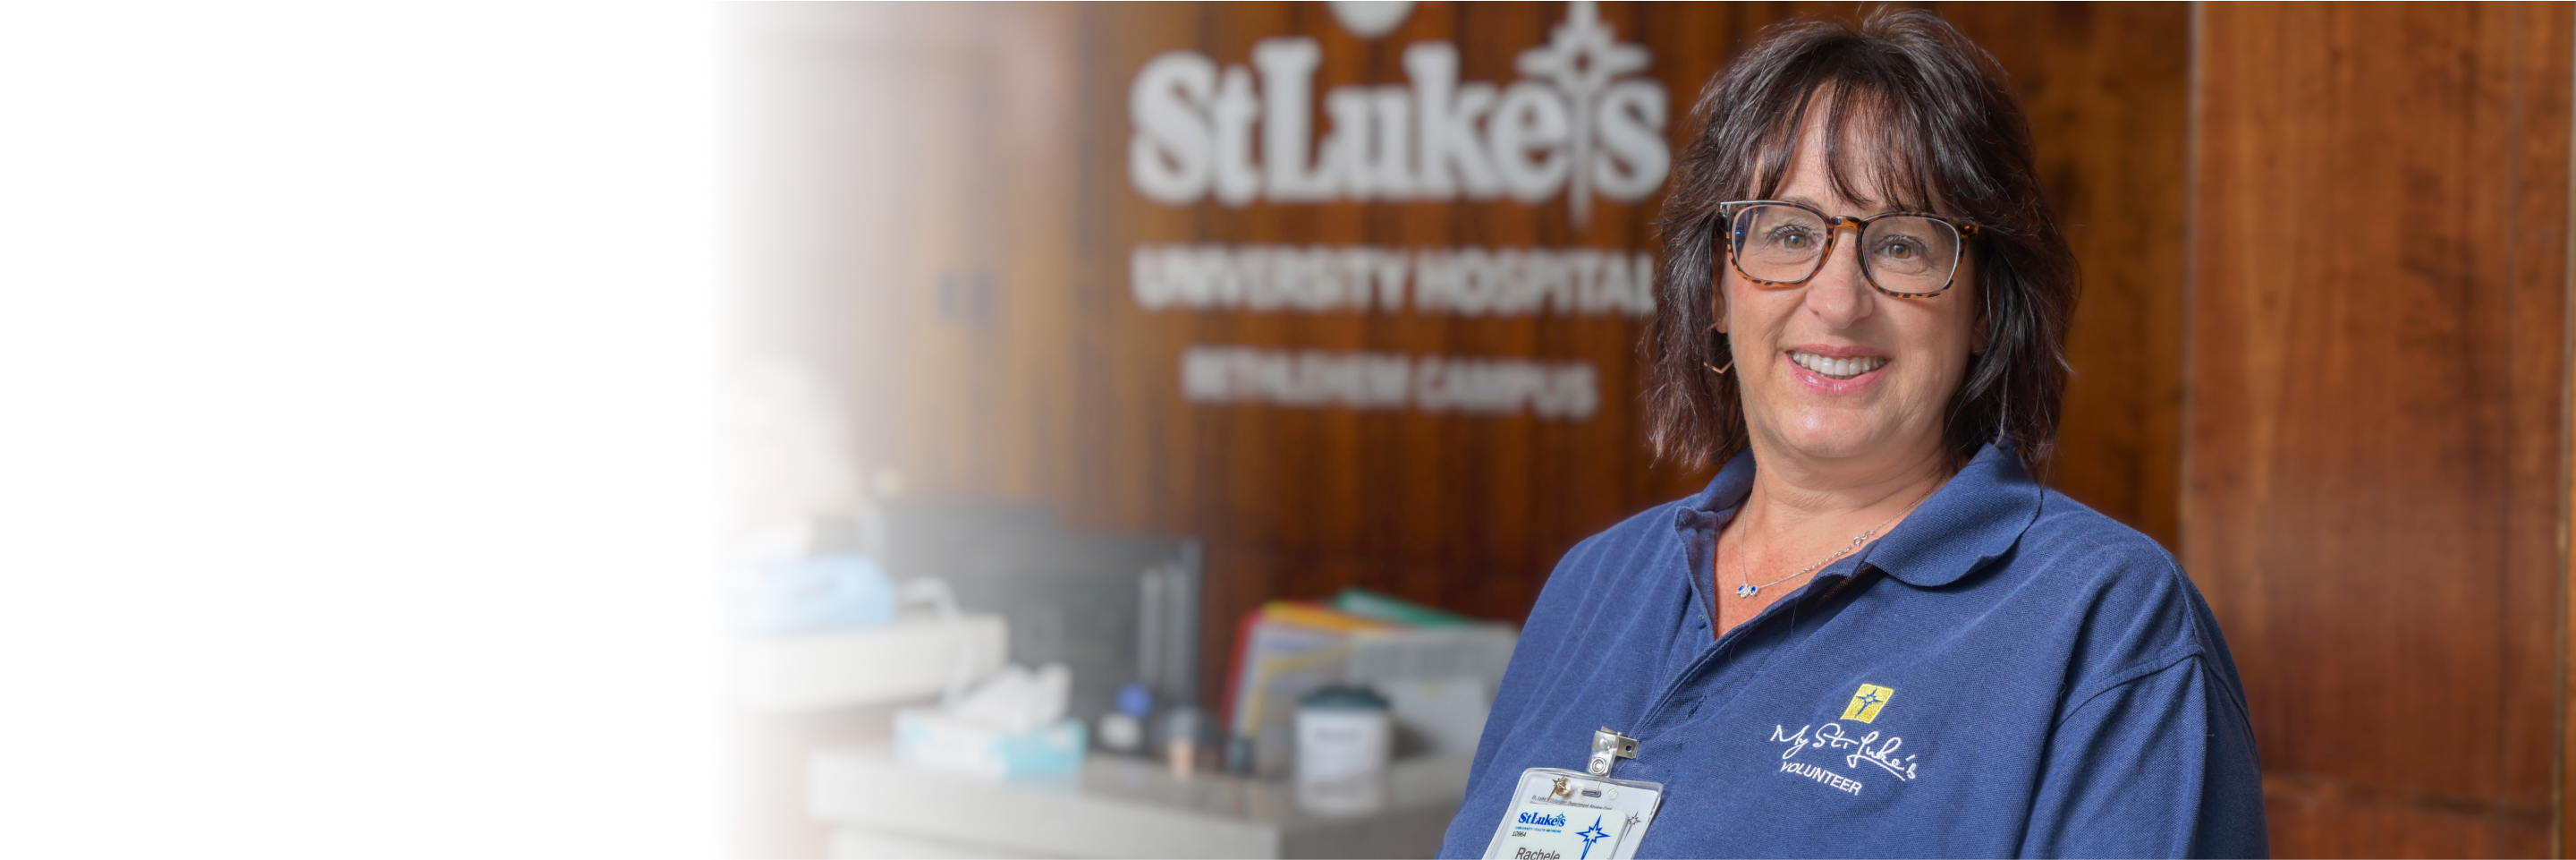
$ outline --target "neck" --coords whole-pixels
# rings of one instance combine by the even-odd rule
[[[1844,460],[1804,457],[1756,441],[1753,449],[1758,467],[1747,499],[1736,520],[1756,535],[1795,542],[1842,540],[1904,511],[1948,478],[1952,470],[1937,445],[1905,456],[1855,458]]]

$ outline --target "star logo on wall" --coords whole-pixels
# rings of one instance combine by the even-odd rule
[[[1520,73],[1552,83],[1568,100],[1571,112],[1569,199],[1573,221],[1579,226],[1588,223],[1592,166],[1591,152],[1594,102],[1620,76],[1644,70],[1650,63],[1649,53],[1641,45],[1617,42],[1613,28],[1601,18],[1593,0],[1576,0],[1570,3],[1566,20],[1552,28],[1548,44],[1521,52],[1516,63]]]

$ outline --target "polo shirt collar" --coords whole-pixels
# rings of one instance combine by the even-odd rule
[[[1936,587],[1950,584],[2002,557],[2012,549],[2039,514],[2042,488],[2026,473],[2013,453],[1990,444],[1894,529],[1864,549],[1858,560],[1914,587]],[[1732,458],[1697,499],[1692,500],[1676,523],[1713,527],[1726,522],[1749,496],[1755,465],[1749,448]]]

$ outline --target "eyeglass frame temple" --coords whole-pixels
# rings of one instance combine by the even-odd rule
[[[1958,232],[1963,245],[1958,255],[1964,257],[1966,240],[1979,234],[1981,228],[1976,222],[1927,212],[1897,211],[1862,217],[1832,216],[1795,202],[1771,200],[1749,200],[1720,203],[1716,209],[1726,223],[1721,236],[1726,248],[1729,264],[1745,279],[1763,284],[1785,286],[1803,285],[1820,273],[1825,261],[1829,259],[1845,222],[1855,225],[1854,234],[1864,232],[1869,223],[1880,219],[1899,216],[1924,218],[1945,223]],[[1737,251],[1734,220],[1740,210],[1757,205],[1779,205],[1803,210],[1825,220],[1828,226],[1827,244],[1820,254],[1815,268],[1806,277],[1793,281],[1774,281],[1753,276],[1742,269]],[[1864,260],[1860,266],[1864,279],[1874,290],[1890,297],[1908,299],[1935,297],[1954,287],[1958,261],[1954,259],[1951,271],[1940,288],[1924,293],[1906,293],[1889,290],[1877,284]]]

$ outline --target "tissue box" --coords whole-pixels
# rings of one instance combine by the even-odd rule
[[[930,709],[902,709],[895,714],[893,750],[895,761],[907,765],[970,773],[998,779],[1078,774],[1087,748],[1086,726],[1078,719],[1066,718],[1023,732],[1006,732]]]

